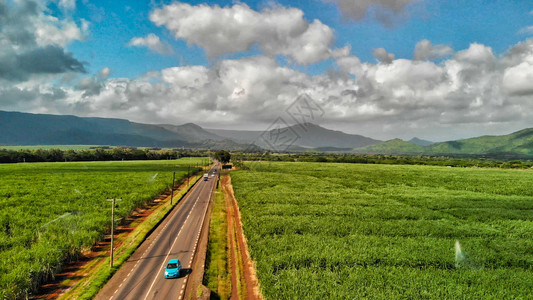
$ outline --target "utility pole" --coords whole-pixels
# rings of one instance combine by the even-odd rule
[[[111,226],[111,243],[110,262],[110,266],[112,269],[113,265],[113,260],[114,242],[114,217],[115,201],[120,201],[123,199],[107,199],[107,201],[112,201],[112,205]]]
[[[173,176],[171,191],[171,205],[172,207],[173,199],[174,188],[175,180],[175,173],[174,171]]]
[[[188,165],[188,169],[187,180],[187,187],[189,187],[189,178],[190,174],[189,176],[190,170],[190,165]]]

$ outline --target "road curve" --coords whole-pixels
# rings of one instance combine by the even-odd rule
[[[200,234],[217,176],[211,176],[216,167],[209,170],[209,181],[200,179],[190,192],[182,199],[182,203],[175,208],[141,245],[107,283],[94,299],[118,300],[129,299],[139,300],[158,299],[183,299],[188,276],[192,272],[191,267]],[[182,269],[180,277],[175,279],[164,279],[164,270],[168,261],[176,257],[181,261]]]

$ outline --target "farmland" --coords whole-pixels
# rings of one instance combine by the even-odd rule
[[[122,198],[115,209],[116,219],[125,217],[136,208],[142,206],[170,187],[172,180],[172,173],[176,172],[176,179],[185,178],[190,164],[191,174],[196,163],[205,162],[205,158],[185,158],[178,160],[155,161],[55,163],[35,163],[0,165],[0,298],[25,297],[29,291],[34,290],[40,282],[47,280],[57,272],[65,261],[76,259],[82,251],[90,249],[95,242],[102,239],[109,227],[111,205],[106,198]]]
[[[382,299],[390,298],[453,299],[527,299],[533,292],[533,188],[533,172],[521,170],[454,168],[427,166],[337,164],[327,163],[288,163],[254,162],[247,165],[250,169],[232,172],[232,182],[242,215],[245,234],[257,269],[262,292],[266,299],[332,299],[359,298]]]

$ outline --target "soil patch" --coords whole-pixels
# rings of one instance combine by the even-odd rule
[[[230,260],[232,272],[232,298],[239,297],[237,288],[239,283],[239,276],[241,276],[242,284],[246,291],[241,291],[245,299],[263,299],[260,291],[259,284],[254,263],[250,256],[246,239],[243,232],[240,212],[237,201],[234,195],[233,188],[231,182],[231,178],[229,175],[222,178],[222,186],[227,196],[226,201],[228,221],[228,240],[231,251]],[[242,268],[238,268],[239,261],[242,262]],[[237,255],[241,257],[234,257]]]

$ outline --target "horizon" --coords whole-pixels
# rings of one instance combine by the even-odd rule
[[[0,110],[85,117],[117,118],[145,124],[194,124],[211,129],[263,131],[279,119],[288,124],[310,121],[324,128],[386,141],[397,137],[407,141],[414,137],[434,142],[456,140],[488,135],[503,135],[533,127],[533,85],[533,3],[470,1],[447,2],[424,0],[386,1],[336,0],[291,1],[286,0],[218,1],[162,1],[123,3],[99,1],[53,0],[9,0],[0,5],[0,19],[7,20],[0,30],[0,100]],[[312,107],[299,106],[303,94]],[[302,117],[302,107],[311,113]]]
[[[365,135],[357,133],[345,132],[341,130],[332,129],[317,123],[309,122],[305,124],[296,123],[287,123],[288,127],[294,127],[307,126],[307,124],[314,125],[327,130],[333,131],[337,131],[345,134],[356,135],[374,139],[383,142],[391,141],[397,139],[399,139],[408,142],[415,139],[419,140],[433,143],[437,143],[462,140],[481,137],[486,136],[499,136],[512,134],[520,131],[529,129],[533,129],[533,127],[529,128],[523,128],[519,130],[505,133],[500,135],[487,134],[478,136],[474,136],[452,140],[436,140],[429,138],[417,136],[413,136],[409,138],[402,138],[396,137],[389,139],[383,140],[370,136]],[[207,131],[214,130],[238,131],[247,132],[256,132],[260,133],[265,131],[265,129],[260,130],[248,129],[233,129],[217,128],[205,127],[198,124],[194,122],[180,123],[171,124],[167,123],[157,123],[151,124],[149,123],[135,122],[128,119],[120,118],[91,117],[85,117],[73,115],[47,114],[37,113],[27,113],[30,114],[43,115],[66,116],[70,116],[82,118],[91,118],[114,119],[123,120],[134,123],[140,124],[160,126],[162,125],[181,126],[190,124],[198,126]],[[17,113],[25,113],[27,112],[13,111],[8,111],[0,110],[0,112]]]

